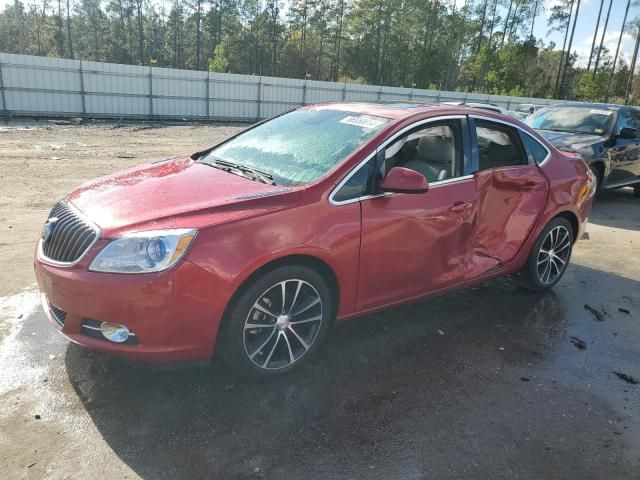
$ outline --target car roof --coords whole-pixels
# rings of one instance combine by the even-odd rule
[[[607,109],[611,110],[616,111],[622,108],[631,108],[636,110],[640,110],[640,109],[634,106],[630,105],[611,104],[601,103],[586,103],[572,102],[563,103],[550,104],[545,107],[556,108],[568,107],[577,108],[592,108]]]
[[[478,112],[478,110],[485,112],[492,112],[499,113],[495,110],[476,108],[463,104],[459,105],[455,105],[443,103],[411,102],[399,102],[395,103],[377,102],[327,102],[323,103],[313,104],[306,105],[300,108],[306,108],[323,109],[345,111],[387,118],[397,120],[420,113],[447,114],[453,111],[466,110],[470,112]]]
[[[499,105],[491,103],[485,102],[466,102],[462,105],[473,106],[491,107],[498,108],[503,108],[499,106]]]
[[[392,119],[400,119],[420,112],[432,110],[435,104],[415,103],[408,103],[362,102],[326,102],[324,103],[310,104],[300,108],[305,108],[322,109],[344,111],[376,116]]]

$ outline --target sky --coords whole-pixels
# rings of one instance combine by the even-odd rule
[[[572,52],[578,52],[578,64],[586,66],[593,38],[593,31],[596,25],[601,0],[582,0],[572,46]],[[612,0],[611,12],[603,45],[610,50],[612,57],[614,54],[622,27],[626,5],[626,0]],[[544,20],[542,15],[537,18],[534,30],[534,36],[545,38],[546,42],[555,41],[557,50],[562,48],[563,34],[557,31],[548,36],[547,18],[553,5],[559,3],[561,0],[545,0]],[[628,64],[633,53],[634,45],[634,38],[628,33],[624,33],[622,40],[619,56]],[[605,0],[599,29],[596,39],[596,46],[599,45],[607,9],[611,0]],[[636,17],[640,16],[640,6],[633,6],[633,0],[627,19],[627,23]]]
[[[593,38],[593,31],[596,24],[601,0],[582,0],[574,37],[572,52],[578,52],[578,65],[586,66]],[[599,31],[596,41],[597,46],[599,43],[605,15],[610,1],[613,1],[607,32],[603,44],[610,50],[613,57],[621,29],[626,5],[626,0],[605,0]],[[545,39],[545,44],[553,40],[556,44],[556,49],[561,49],[564,35],[560,32],[548,33],[547,18],[553,5],[558,3],[562,0],[544,0],[545,11],[536,18],[534,33],[536,37]],[[622,40],[619,56],[629,65],[634,46],[634,40],[629,33],[625,33]],[[640,6],[632,6],[637,0],[632,0],[627,22],[640,15]],[[13,3],[14,0],[0,0],[0,12],[8,4]],[[466,0],[451,0],[460,7]],[[32,3],[28,0],[23,3]],[[289,4],[286,0],[282,3]]]

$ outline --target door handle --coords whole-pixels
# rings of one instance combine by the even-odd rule
[[[518,187],[521,189],[526,190],[527,190],[531,189],[537,186],[537,183],[532,181],[528,181]]]
[[[457,201],[448,209],[451,211],[456,213],[460,213],[464,211],[466,208],[466,206],[471,202]]]

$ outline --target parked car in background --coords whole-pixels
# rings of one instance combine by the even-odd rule
[[[523,121],[526,119],[526,115],[525,115],[522,113],[515,111],[510,110],[506,112],[507,115],[518,120]]]
[[[207,361],[217,350],[230,366],[245,374],[262,378],[286,372],[311,356],[335,320],[342,320],[430,295],[517,273],[524,284],[535,290],[549,289],[560,280],[569,262],[574,242],[582,234],[592,203],[593,177],[581,158],[563,155],[533,130],[491,112],[441,105],[338,103],[302,107],[259,124],[202,152],[135,167],[82,185],[53,207],[36,248],[35,271],[45,312],[54,326],[71,340],[87,348],[152,362]]]
[[[507,110],[497,105],[489,103],[470,102],[458,101],[453,101],[449,102],[443,102],[444,105],[459,106],[466,106],[472,108],[476,108],[484,110],[487,110],[505,115],[507,115]]]
[[[534,113],[541,108],[545,108],[545,105],[538,105],[529,103],[527,104],[521,104],[516,107],[516,111],[526,116],[530,115]]]
[[[597,190],[618,188],[626,186],[633,186],[635,195],[640,197],[640,109],[634,107],[604,104],[564,104],[545,107],[526,119],[526,123],[539,132],[559,149],[574,152],[582,157],[592,170],[597,181]]]

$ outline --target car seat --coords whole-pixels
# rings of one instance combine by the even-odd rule
[[[417,171],[426,177],[429,182],[445,180],[451,176],[451,170],[455,156],[455,149],[452,137],[448,137],[443,135],[429,136],[425,136],[421,137],[418,143],[416,157],[405,164],[405,167]]]

